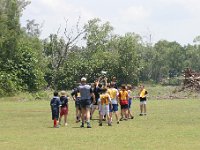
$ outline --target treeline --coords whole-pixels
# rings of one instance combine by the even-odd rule
[[[200,50],[199,37],[195,38],[193,45],[189,45],[183,46],[176,42],[171,42],[164,40],[159,41],[154,44],[145,42],[141,36],[133,32],[127,33],[124,35],[118,35],[114,33],[114,29],[109,22],[103,22],[97,18],[90,20],[81,28],[78,20],[74,28],[70,29],[66,27],[61,37],[59,34],[51,34],[47,39],[40,39],[40,25],[33,20],[28,20],[25,28],[20,25],[20,18],[24,9],[29,3],[24,0],[0,0],[0,95],[10,95],[20,91],[27,91],[32,92],[44,89],[48,87],[55,89],[70,89],[79,81],[82,76],[86,76],[92,82],[101,75],[101,71],[106,71],[108,79],[113,76],[117,77],[119,83],[129,83],[136,84],[141,81],[159,82],[163,79],[176,77],[181,75],[184,68],[188,67],[199,72],[200,68]],[[83,47],[79,47],[77,43],[82,39],[87,45]]]

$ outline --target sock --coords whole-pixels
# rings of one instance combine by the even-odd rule
[[[54,128],[57,124],[57,121],[58,120],[54,119]]]

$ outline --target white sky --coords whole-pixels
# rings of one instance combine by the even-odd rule
[[[46,38],[51,33],[56,33],[59,27],[65,27],[65,19],[67,19],[71,25],[75,25],[80,15],[82,24],[87,23],[88,19],[99,18],[104,22],[109,21],[114,28],[114,33],[122,35],[127,32],[134,32],[140,34],[144,39],[149,40],[149,35],[151,34],[152,38],[152,42],[157,42],[158,40],[165,39],[169,41],[176,41],[181,44],[184,45],[189,43],[192,44],[193,39],[200,34],[200,20],[199,16],[200,12],[200,0],[31,0],[31,3],[26,9],[23,13],[22,20],[21,18],[22,25],[25,25],[25,21],[28,20],[35,19],[37,23],[43,24],[42,33],[41,37]]]

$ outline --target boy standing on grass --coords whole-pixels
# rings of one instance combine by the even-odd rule
[[[131,87],[131,85],[127,85],[128,97],[128,117],[131,119],[135,118],[134,117],[131,112],[132,96],[131,98],[132,85]]]
[[[110,95],[107,93],[107,88],[104,87],[102,90],[102,94],[100,96],[99,100],[100,106],[99,111],[100,109],[100,117],[99,126],[103,126],[102,125],[103,116],[106,115],[107,117],[108,122],[108,126],[111,126],[111,120],[109,114],[109,104],[112,104],[111,101]],[[112,108],[112,105],[111,106]]]
[[[60,95],[61,106],[62,104],[61,109],[59,121],[59,125],[61,125],[61,121],[63,115],[64,117],[64,125],[67,126],[67,122],[68,108],[68,99],[66,95],[66,92],[65,91],[61,91],[60,93],[61,97]]]
[[[127,120],[128,120],[128,93],[126,89],[126,87],[127,86],[123,85],[122,84],[121,89],[119,93],[119,97],[118,95],[121,107],[122,117],[120,120],[120,121]],[[125,119],[124,117],[125,115]]]
[[[81,111],[80,100],[81,96],[80,98],[80,91],[79,93],[77,89],[74,89],[71,94],[72,97],[75,102],[76,114],[76,123],[80,122],[81,116]]]
[[[108,94],[110,95],[112,104],[110,105],[110,117],[112,122],[112,114],[114,111],[116,119],[117,120],[117,124],[119,124],[119,120],[118,109],[118,90],[115,88],[113,87],[116,86],[112,83],[111,82],[110,87],[108,90]],[[111,106],[112,105],[112,108]]]
[[[141,111],[140,116],[146,115],[146,106],[147,96],[148,92],[145,90],[144,85],[141,85],[140,88],[139,96],[140,100],[140,113]]]
[[[57,128],[59,128],[58,121],[59,117],[59,113],[61,110],[61,105],[62,107],[60,99],[58,95],[58,92],[55,91],[54,93],[54,97],[51,99],[50,103],[52,115],[52,119],[54,122],[54,126],[52,127]]]
[[[98,110],[98,100],[99,100],[102,89],[102,84],[99,83],[99,78],[94,84],[94,89],[93,90],[95,97],[95,102],[92,106],[91,115],[91,120],[92,118],[93,113],[94,115],[95,110]]]

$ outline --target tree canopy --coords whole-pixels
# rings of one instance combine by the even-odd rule
[[[98,17],[87,21],[82,29],[78,24],[80,20],[77,20],[77,24],[74,28],[70,29],[66,26],[63,34],[56,33],[52,33],[45,39],[40,39],[41,27],[35,20],[28,19],[26,27],[22,27],[20,23],[20,18],[24,10],[29,3],[27,0],[0,0],[0,74],[0,95],[10,95],[20,91],[26,91],[33,92],[44,89],[48,87],[58,90],[63,89],[71,89],[79,82],[80,78],[84,76],[88,78],[89,82],[92,82],[101,75],[101,71],[105,71],[109,79],[114,76],[117,77],[119,84],[133,84],[137,85],[140,82],[149,81],[157,83],[167,78],[173,78],[181,76],[183,70],[187,67],[191,68],[196,71],[200,71],[200,49],[199,36],[195,37],[193,45],[189,44],[183,46],[175,41],[171,41],[161,40],[154,44],[145,42],[140,35],[132,31],[128,32],[123,35],[118,35],[114,33],[114,27],[108,22],[102,22]],[[82,40],[87,44],[83,47],[79,47],[77,43]]]

